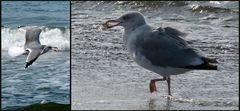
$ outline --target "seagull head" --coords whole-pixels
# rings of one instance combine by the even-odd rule
[[[43,46],[43,51],[40,53],[43,54],[51,50],[56,51],[58,51],[58,48],[56,47],[51,46],[43,45],[44,47]]]
[[[48,50],[58,51],[58,48],[56,47],[50,46],[48,46],[46,47],[48,51],[50,51]]]
[[[16,28],[21,28],[26,26],[21,25]]]
[[[117,26],[121,26],[125,28],[126,29],[134,29],[142,25],[146,24],[144,17],[141,13],[137,12],[131,12],[126,14],[125,14],[118,18],[113,20],[109,20],[104,23],[103,26],[107,28],[111,28]]]
[[[54,51],[57,51],[60,50],[56,47],[52,47],[50,48]]]

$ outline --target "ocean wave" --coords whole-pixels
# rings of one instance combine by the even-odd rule
[[[194,12],[204,12],[202,11],[207,12],[211,12],[220,13],[231,12],[235,12],[236,13],[240,11],[237,9],[233,9],[221,7],[207,5],[205,6],[196,4],[192,4],[190,5],[189,5],[191,10]]]
[[[46,45],[55,46],[53,47],[58,47],[59,50],[65,51],[70,50],[70,29],[65,27],[42,27],[42,31],[40,35],[40,40],[41,44]],[[2,35],[1,39],[2,49],[3,51],[7,51],[9,48],[14,47],[22,47],[24,46],[25,38],[25,32],[22,31],[17,28],[12,28],[2,27],[1,30],[1,35]]]
[[[189,8],[194,12],[198,11],[215,12],[224,12],[222,13],[229,12],[233,12],[238,13],[239,11],[239,5],[238,7],[239,2],[237,1],[150,1],[152,2],[146,1],[103,1],[95,2],[77,1],[73,1],[72,4],[76,4],[80,6],[82,8],[99,10],[103,10],[106,9],[101,7],[104,7],[113,9],[117,9],[119,8],[127,10],[130,8],[131,9],[141,9],[141,11],[158,10],[160,11],[160,8],[165,8],[174,7],[178,8],[181,7],[185,8],[185,7]]]
[[[11,107],[7,107],[2,110],[5,111],[44,111],[42,110],[49,111],[47,110],[56,111],[65,111],[70,110],[70,104],[65,104],[53,102],[46,102],[46,104],[43,100],[41,103],[34,103],[24,107],[19,106]]]

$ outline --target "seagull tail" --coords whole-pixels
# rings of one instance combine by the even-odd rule
[[[217,70],[218,67],[215,65],[210,64],[206,64],[203,68],[205,70]]]
[[[216,59],[212,59],[204,57],[201,59],[205,62],[204,63],[199,65],[195,65],[185,66],[184,68],[190,69],[205,70],[217,70],[218,69],[217,65],[213,65],[210,63],[218,63]]]
[[[197,66],[190,65],[192,66],[188,66],[182,67],[188,69],[202,70],[217,70],[217,66],[216,65],[206,64],[203,64],[199,65],[195,65]]]
[[[215,59],[213,59],[204,57],[202,58],[204,62],[211,63],[217,63],[219,62]]]
[[[214,63],[212,64],[217,63],[219,62],[215,59],[213,59],[204,57],[202,58],[204,62],[205,65],[206,63],[205,67],[206,65],[206,69],[213,70],[217,70],[217,65],[213,65],[209,63]]]

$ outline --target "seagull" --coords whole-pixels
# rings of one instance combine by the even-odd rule
[[[42,30],[39,28],[35,26],[19,26],[18,28],[22,30],[25,30],[26,32],[25,37],[25,41],[24,48],[25,52],[22,54],[28,54],[26,61],[25,70],[29,66],[41,55],[51,50],[57,51],[58,48],[56,47],[54,47],[46,45],[41,45],[40,41],[39,40],[39,36]]]
[[[218,63],[216,59],[209,58],[199,54],[197,50],[189,46],[187,41],[185,41],[182,37],[186,36],[186,33],[181,32],[178,30],[170,27],[158,28],[154,28],[146,23],[144,17],[141,13],[137,12],[131,12],[125,14],[118,18],[113,20],[109,20],[102,24],[105,28],[111,28],[117,26],[121,26],[124,28],[123,41],[132,59],[139,65],[145,68],[162,76],[164,78],[155,79],[151,79],[149,87],[151,93],[156,92],[157,90],[155,82],[160,81],[167,81],[168,87],[168,95],[171,96],[170,83],[170,76],[173,75],[183,74],[184,73],[193,70],[217,70],[217,66],[210,63]]]

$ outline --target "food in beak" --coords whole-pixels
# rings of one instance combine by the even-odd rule
[[[109,20],[102,25],[107,28],[111,28],[115,26],[119,25],[120,22],[119,22],[115,20]]]

